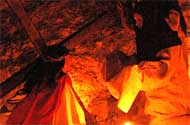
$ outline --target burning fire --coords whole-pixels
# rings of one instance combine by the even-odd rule
[[[131,122],[127,122],[125,123],[123,124],[125,125],[132,125]]]

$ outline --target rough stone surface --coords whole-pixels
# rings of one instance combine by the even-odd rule
[[[110,95],[107,89],[100,73],[100,68],[105,55],[116,49],[120,50],[128,55],[132,55],[135,51],[135,36],[133,32],[125,31],[121,28],[119,17],[117,14],[116,7],[114,2],[97,1],[93,2],[86,1],[77,3],[67,0],[63,0],[55,2],[49,1],[38,1],[22,0],[21,2],[33,24],[34,23],[37,29],[48,46],[59,43],[85,24],[91,19],[100,13],[105,11],[109,13],[99,21],[95,23],[93,28],[85,30],[82,34],[78,36],[70,43],[66,43],[65,46],[73,51],[70,53],[71,59],[71,65],[68,73],[72,78],[73,86],[87,110],[93,118],[97,125],[115,125],[124,124],[124,122],[129,121],[135,124],[144,125],[148,125],[149,118],[145,116],[143,110],[145,98],[144,93],[140,93],[128,114],[124,113],[117,108],[117,100]],[[0,83],[1,83],[25,66],[26,66],[31,58],[35,59],[37,55],[34,48],[18,19],[10,9],[4,0],[1,0],[0,5],[0,14],[1,12],[0,21],[1,29],[0,50]],[[13,108],[6,100],[8,100],[14,96],[16,92],[14,90],[0,101],[1,105],[1,112],[7,106],[6,112],[0,114],[0,124],[4,122],[10,113],[9,110]],[[179,0],[187,23],[189,19],[189,9],[183,9],[183,4],[185,0]]]

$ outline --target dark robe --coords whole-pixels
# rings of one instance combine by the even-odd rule
[[[173,46],[180,45],[181,41],[178,36],[178,32],[172,31],[166,22],[165,19],[168,15],[171,9],[176,10],[180,13],[180,18],[181,26],[184,32],[186,31],[186,25],[178,4],[177,1],[169,1],[153,2],[147,1],[149,2],[141,2],[137,3],[134,9],[134,12],[136,12],[142,15],[143,21],[143,26],[140,30],[138,27],[135,27],[136,35],[137,52],[137,56],[140,61],[143,60],[159,60],[162,58],[156,56],[157,52],[163,49]]]

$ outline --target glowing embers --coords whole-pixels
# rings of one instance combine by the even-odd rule
[[[130,122],[125,122],[124,125],[135,125]]]
[[[137,122],[129,121],[127,121],[122,124],[120,125],[145,125],[145,124]]]

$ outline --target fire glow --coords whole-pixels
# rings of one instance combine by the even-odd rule
[[[129,122],[125,122],[124,125],[133,125]]]

